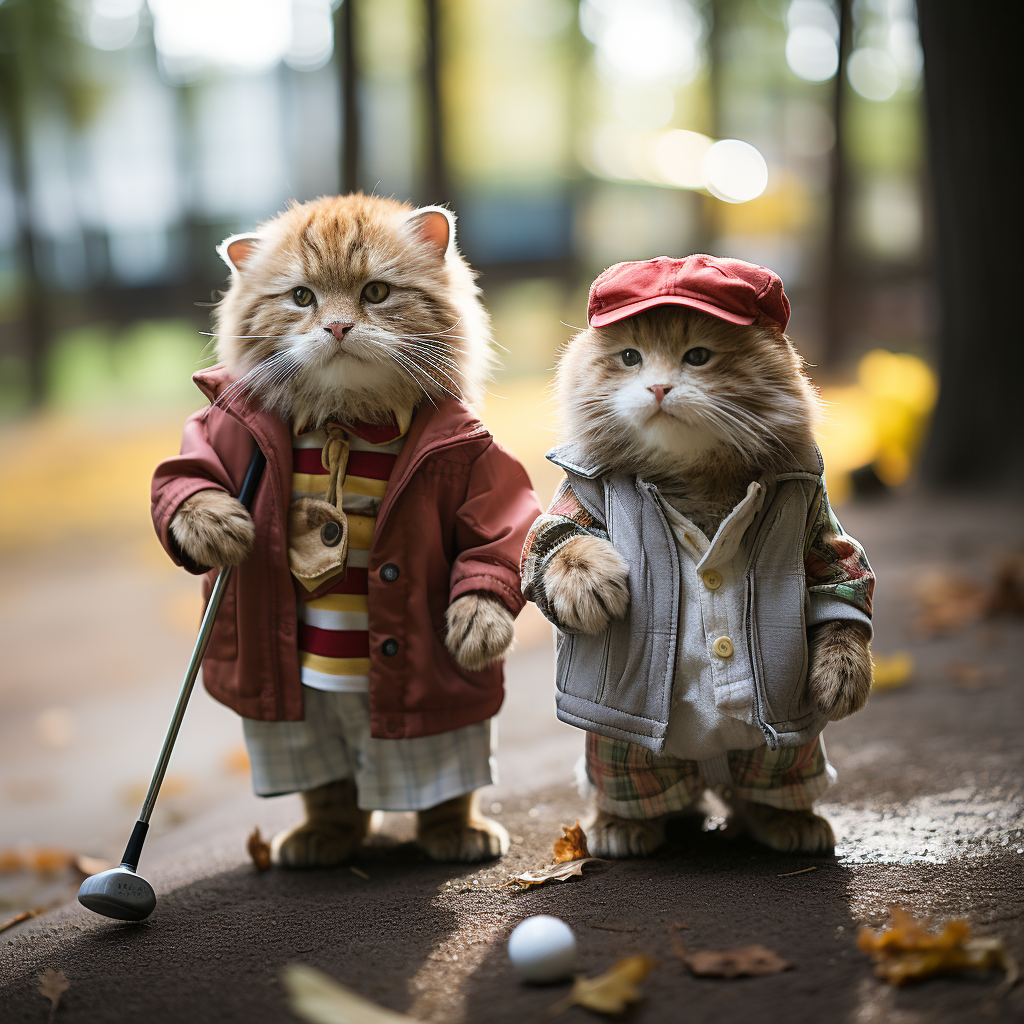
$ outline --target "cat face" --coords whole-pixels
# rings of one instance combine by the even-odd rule
[[[573,339],[560,360],[557,385],[567,433],[607,466],[650,477],[665,476],[714,457],[765,469],[786,463],[787,450],[811,439],[817,399],[801,369],[801,360],[786,337],[767,328],[737,326],[685,307],[660,306],[602,328],[590,328]]]
[[[395,410],[409,410],[425,399],[437,402],[452,395],[467,402],[477,400],[491,362],[491,331],[471,272],[455,247],[453,215],[437,207],[419,210],[393,200],[355,194],[296,204],[249,235],[230,237],[218,250],[232,270],[230,287],[217,308],[217,354],[236,378],[233,394],[244,394],[301,425],[314,426],[333,418],[379,421]]]

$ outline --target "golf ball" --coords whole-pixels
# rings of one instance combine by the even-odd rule
[[[576,952],[576,942],[574,934],[568,925],[559,919],[548,915],[537,915],[524,920],[513,931],[509,939],[508,948],[509,957],[522,980],[533,982],[552,982],[563,978],[570,973],[574,965]]]

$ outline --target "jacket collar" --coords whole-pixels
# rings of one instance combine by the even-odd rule
[[[547,452],[546,458],[560,468],[579,477],[592,480],[607,474],[607,467],[595,461],[593,457],[572,442],[568,442],[553,448]],[[820,478],[824,471],[824,466],[820,451],[815,444],[794,452],[794,459],[797,468],[792,471],[778,474],[775,479],[780,480],[803,478],[809,476]]]

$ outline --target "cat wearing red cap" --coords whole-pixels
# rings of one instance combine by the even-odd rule
[[[591,852],[604,857],[647,856],[664,842],[666,821],[715,789],[754,839],[781,851],[824,852],[834,848],[833,829],[811,807],[836,777],[819,736],[824,726],[864,707],[873,680],[870,653],[873,576],[862,547],[844,531],[830,509],[814,430],[819,400],[785,331],[791,311],[780,278],[770,270],[741,261],[697,255],[619,264],[604,272],[591,286],[588,327],[570,342],[558,365],[557,386],[566,441],[547,455],[567,474],[546,513],[535,522],[522,553],[523,591],[557,627],[556,705],[559,718],[586,730],[586,773],[598,810],[587,836]]]

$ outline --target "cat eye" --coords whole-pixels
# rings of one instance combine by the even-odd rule
[[[367,284],[363,290],[362,295],[366,300],[372,303],[379,303],[384,301],[388,296],[390,292],[390,287],[387,283],[380,281],[374,281]]]
[[[626,366],[634,366],[642,363],[642,356],[640,352],[634,349],[625,349],[620,354],[622,361]]]
[[[707,349],[702,347],[698,347],[689,350],[683,357],[683,362],[691,365],[698,366],[705,364],[709,359],[712,353]]]
[[[300,286],[293,289],[292,295],[296,304],[301,307],[308,307],[315,301],[315,297],[312,291],[308,288]]]

